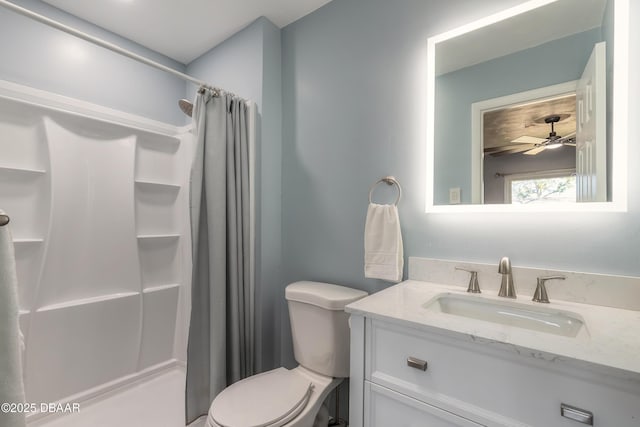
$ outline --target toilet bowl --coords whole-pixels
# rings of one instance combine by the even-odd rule
[[[309,427],[313,426],[318,412],[327,395],[344,379],[331,378],[314,373],[298,365],[297,368],[290,370],[279,368],[241,380],[224,390],[214,401],[210,409],[207,420],[207,426],[212,427]]]
[[[349,337],[348,314],[343,311],[346,305],[367,295],[365,292],[331,284],[305,281],[288,285],[285,293],[289,309],[295,358],[300,365],[294,369],[279,368],[243,379],[226,388],[213,400],[207,419],[207,427],[311,427],[320,422],[326,411],[320,411],[326,396],[349,374]]]

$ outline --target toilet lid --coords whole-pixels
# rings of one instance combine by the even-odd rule
[[[295,373],[284,368],[278,368],[273,370],[244,379],[230,386],[224,390],[216,397],[211,406],[209,415],[220,427],[280,427],[296,417],[305,407],[309,399],[313,387],[311,381]]]

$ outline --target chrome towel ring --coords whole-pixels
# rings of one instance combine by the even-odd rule
[[[4,226],[8,224],[10,221],[10,219],[8,215],[4,214],[0,214],[0,226]]]
[[[398,194],[394,205],[397,206],[401,198],[402,194],[402,190],[401,186],[394,176],[387,176],[382,178],[372,185],[369,192],[369,203],[372,203],[372,195],[374,190],[377,185],[384,182],[388,185],[395,185],[398,190]]]

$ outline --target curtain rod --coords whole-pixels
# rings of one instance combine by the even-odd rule
[[[527,174],[546,173],[568,172],[569,173],[575,174],[575,168],[563,168],[565,169],[542,170],[525,171],[521,171],[509,173],[496,172],[494,175],[495,178],[509,177],[510,176]]]
[[[61,23],[5,0],[0,0],[0,6],[39,22],[67,33],[137,61],[166,72],[174,75],[182,79],[215,91],[221,90],[205,82],[145,57],[93,36]]]

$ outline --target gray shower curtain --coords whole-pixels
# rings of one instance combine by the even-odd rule
[[[197,95],[193,112],[194,131],[196,138],[195,156],[191,176],[191,190],[190,194],[193,260],[192,281],[192,303],[188,345],[186,397],[186,417],[188,423],[207,413],[211,402],[220,391],[230,384],[254,373],[254,294],[250,255],[251,236],[249,134],[249,107],[246,102],[229,94],[212,92],[206,89]]]

